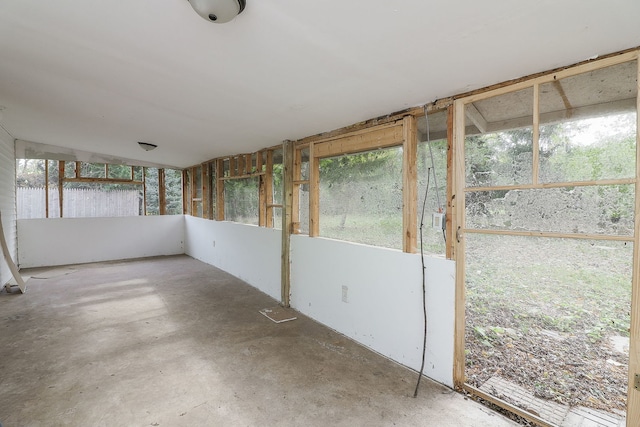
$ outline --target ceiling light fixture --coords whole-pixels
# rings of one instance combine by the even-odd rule
[[[211,22],[222,23],[230,21],[243,11],[245,8],[246,0],[188,0],[195,11],[204,19]]]
[[[148,151],[154,150],[158,146],[155,144],[144,142],[138,142],[139,145],[143,150]]]

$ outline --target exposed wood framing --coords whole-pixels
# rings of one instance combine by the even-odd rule
[[[79,178],[64,178],[64,182],[72,182],[95,183],[104,183],[127,184],[135,184],[139,185],[144,183],[144,181],[132,181],[128,179],[116,179],[98,178],[94,178],[83,177]]]
[[[264,172],[255,172],[257,173],[248,174],[238,175],[231,177],[221,177],[220,180],[233,180],[250,178],[263,175],[266,173]]]
[[[49,218],[49,161],[50,160],[46,159],[44,160],[45,166],[45,218]]]
[[[575,233],[561,233],[553,232],[531,231],[501,230],[489,229],[465,229],[464,234],[484,234],[497,235],[512,236],[535,237],[560,238],[580,239],[589,240],[623,241],[634,241],[634,236],[614,235],[589,234]]]
[[[210,219],[210,207],[211,203],[210,194],[210,168],[209,163],[204,163],[201,165],[202,177],[202,218]]]
[[[63,187],[65,171],[65,162],[63,161],[58,161],[58,181],[59,203],[59,208],[60,218],[64,217],[63,216]]]
[[[217,179],[216,188],[216,211],[215,218],[219,221],[224,221],[224,208],[225,204],[224,195],[224,181],[222,180],[224,175],[224,159],[216,159],[216,181]]]
[[[534,81],[541,79],[552,81],[547,78],[550,76],[556,76],[560,78],[581,73],[632,60],[637,57],[639,46],[618,52],[602,56],[596,59],[592,59],[561,67],[555,69],[532,74],[470,91],[455,95],[452,99],[455,100],[464,98],[473,103],[478,98],[485,98],[497,91],[507,88],[511,91],[528,86]]]
[[[314,143],[314,156],[318,158],[323,158],[372,150],[394,146],[401,145],[404,137],[402,127],[399,121],[384,125],[374,128],[361,130],[355,133],[346,135],[341,137]]]
[[[147,216],[147,201],[146,180],[146,172],[147,168],[143,167],[142,171],[143,189],[143,216]],[[192,173],[191,176],[193,175]]]
[[[488,124],[486,120],[478,110],[473,103],[466,104],[466,116],[478,129],[482,133],[487,132]]]
[[[454,109],[452,104],[447,107],[447,142],[448,146],[447,155],[447,184],[446,191],[447,203],[445,223],[446,249],[446,259],[453,259],[454,255],[454,249],[455,243],[453,233],[453,223],[452,219],[453,215],[453,211],[452,196],[454,192],[454,184],[453,149],[454,141],[453,137],[454,133]]]
[[[310,143],[309,146],[309,237],[315,237],[319,236],[319,186],[320,182],[319,171],[319,158],[316,156],[315,143]]]
[[[159,215],[166,215],[166,193],[165,176],[165,172],[164,168],[160,168],[162,169],[158,169],[158,181],[159,203]]]
[[[298,234],[300,230],[300,192],[301,180],[302,148],[296,145],[293,166],[293,173],[292,204],[292,223],[293,225],[292,234]]]
[[[246,170],[245,157],[244,155],[240,155],[233,158],[236,160],[237,168],[237,175],[238,175],[242,176],[247,174]]]
[[[295,147],[293,141],[284,141],[282,146],[283,160],[283,200],[284,208],[282,214],[282,246],[281,269],[281,304],[285,307],[290,307],[290,289],[291,285],[290,268],[290,243],[292,227],[292,207],[293,185],[293,168]]]
[[[502,400],[484,392],[470,385],[464,384],[464,389],[473,394],[485,400],[520,416],[532,422],[541,427],[558,427],[547,422],[541,418],[523,410]]]
[[[640,169],[640,64],[636,61],[638,76],[636,81],[637,85],[637,121],[636,128],[637,132],[636,139],[636,173],[635,196],[634,241],[633,256],[632,291],[630,331],[629,350],[629,367],[626,426],[631,427],[640,425],[640,390],[635,389],[634,384],[635,375],[640,373],[640,213]]]
[[[351,134],[362,131],[366,132],[373,127],[401,120],[408,115],[420,116],[424,114],[425,107],[415,107],[375,118],[331,131],[307,137],[297,141],[297,146],[301,147],[312,142],[320,141],[324,141],[335,138],[339,138],[347,134]],[[447,106],[445,105],[437,107],[441,109]],[[445,103],[450,102],[450,100],[446,100]]]
[[[467,187],[463,191],[469,193],[474,192],[497,191],[515,190],[546,189],[571,187],[594,186],[626,185],[635,183],[635,178],[626,178],[624,179],[612,179],[596,181],[577,181],[550,183],[527,184],[511,185],[504,185],[489,187]]]
[[[537,185],[539,181],[539,156],[540,152],[539,145],[539,128],[540,124],[539,103],[539,84],[533,84],[533,130],[532,153],[532,184]]]
[[[260,206],[262,212],[263,210],[265,217],[265,221],[260,224],[269,228],[273,227],[273,206],[269,206],[273,204],[273,150],[268,150],[266,156],[266,164],[265,173],[262,180],[264,183],[264,187],[261,191],[261,199]]]
[[[229,159],[229,177],[235,177],[237,174],[236,167],[237,169],[236,162],[236,157],[232,157],[230,158]]]
[[[465,202],[464,189],[465,175],[464,152],[465,125],[464,121],[465,115],[465,104],[461,101],[455,101],[454,106],[454,116],[455,120],[452,151],[453,165],[453,192],[451,201],[452,207],[452,234],[451,239],[454,258],[456,262],[455,316],[454,325],[455,332],[454,341],[454,358],[453,377],[455,388],[461,389],[465,381],[465,374],[464,370],[465,362],[464,348],[465,344],[465,276],[464,239],[459,230],[465,229],[464,220]]]
[[[417,188],[417,133],[416,120],[415,116],[406,116],[403,120],[402,128],[403,132],[403,171],[402,175],[403,189],[402,193],[403,201],[403,251],[409,253],[415,253],[417,250]]]

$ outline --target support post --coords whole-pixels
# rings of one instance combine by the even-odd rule
[[[403,188],[402,192],[403,202],[403,251],[409,253],[415,253],[417,249],[417,165],[417,129],[415,116],[405,116],[403,120],[403,163],[402,174]]]
[[[285,307],[290,307],[290,240],[292,228],[292,207],[293,183],[294,142],[287,140],[283,142],[283,200],[282,223],[282,246],[281,269],[281,305]]]

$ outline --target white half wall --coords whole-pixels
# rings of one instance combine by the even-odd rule
[[[421,264],[420,255],[321,238],[293,235],[292,239],[291,304],[293,308],[338,331],[379,353],[415,370],[420,370],[424,329],[423,317]],[[453,387],[454,311],[455,297],[455,262],[440,258],[426,257],[426,291],[428,322],[425,375],[449,387]]]
[[[15,180],[15,152],[14,139],[0,127],[0,211],[2,219],[2,224],[11,258],[15,261],[17,260],[16,217]],[[3,257],[2,258],[0,249],[0,287],[8,282],[12,276],[11,272]]]
[[[214,221],[186,215],[185,220],[185,254],[221,269],[241,279],[280,302],[281,296],[281,242],[282,234],[280,230],[222,221]]]
[[[20,267],[25,268],[105,261],[154,256],[184,254],[184,216],[180,215],[161,216],[118,217],[102,218],[70,218],[30,219],[18,220],[18,240],[19,244],[18,257]]]

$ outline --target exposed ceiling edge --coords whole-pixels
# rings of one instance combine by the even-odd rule
[[[174,166],[155,163],[95,153],[69,148],[23,140],[16,139],[15,144],[15,148],[16,158],[23,159],[44,159],[68,161],[79,161],[91,163],[98,163],[121,164],[133,166],[138,166],[159,168],[182,169]]]

